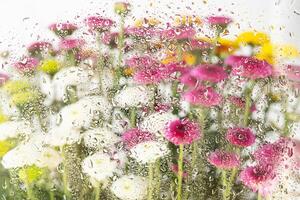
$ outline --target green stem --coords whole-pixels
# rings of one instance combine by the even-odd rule
[[[95,200],[100,200],[101,194],[101,184],[96,184],[98,185],[94,188],[95,196]]]
[[[160,159],[157,159],[156,163],[155,161],[155,191],[156,189],[155,194],[159,197],[160,192],[161,180],[160,164]]]
[[[49,196],[50,200],[55,200],[55,195],[51,188],[50,188],[49,192]]]
[[[229,183],[227,181],[227,174],[226,170],[222,170],[222,184],[224,188],[223,193],[223,200],[226,200],[230,198],[230,190]]]
[[[252,80],[250,82],[250,86],[245,91],[245,109],[243,121],[244,126],[247,127],[249,124],[249,120],[251,112],[251,96],[253,88],[254,88],[255,82],[256,81]]]
[[[136,107],[131,107],[129,113],[130,111],[130,124],[132,128],[136,127],[136,121],[137,115],[137,111]]]
[[[148,168],[149,169],[148,174],[148,189],[147,200],[152,200],[153,198],[153,193],[154,187],[153,189],[154,183],[153,185],[154,173],[154,165],[155,164],[151,163]]]
[[[182,189],[183,173],[183,158],[184,150],[184,146],[185,145],[181,144],[179,146],[179,150],[178,167],[178,178],[177,195],[177,200],[182,200]]]
[[[263,199],[262,195],[258,192],[257,196],[257,200],[263,200]]]
[[[34,195],[33,191],[29,182],[27,181],[26,180],[25,184],[27,195],[27,200],[36,200],[35,196]]]
[[[192,160],[191,167],[191,171],[193,170],[195,166],[197,161],[198,149],[198,144],[196,140],[194,143],[193,141],[192,148]]]

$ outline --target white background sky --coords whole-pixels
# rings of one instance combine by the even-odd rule
[[[159,0],[134,0],[129,1],[133,6],[133,15],[137,18],[148,16],[155,16],[161,19],[166,18],[173,17],[177,14],[196,14],[201,16],[205,16],[213,14],[227,15],[233,17],[236,23],[232,25],[232,30],[240,32],[244,30],[253,29],[261,30],[271,33],[274,41],[293,43],[300,48],[300,16],[296,14],[300,12],[300,0]],[[72,22],[79,22],[88,15],[99,13],[113,18],[117,17],[112,13],[114,0],[0,0],[0,51],[6,50],[22,52],[27,44],[38,39],[42,40],[55,37],[46,29],[50,23],[68,20]],[[275,29],[271,30],[272,25]],[[280,27],[283,30],[279,31]],[[239,24],[240,29],[237,28]]]

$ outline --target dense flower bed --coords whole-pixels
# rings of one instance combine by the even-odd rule
[[[201,19],[194,16],[185,16],[165,25],[154,18],[140,20],[134,25],[124,25],[132,7],[126,3],[115,3],[115,11],[120,19],[119,23],[101,16],[89,16],[84,21],[89,30],[88,34],[95,36],[97,49],[92,47],[85,38],[75,38],[74,34],[80,27],[69,22],[53,24],[48,27],[59,39],[58,45],[45,41],[36,41],[28,46],[26,54],[17,62],[10,64],[8,72],[0,74],[0,117],[1,197],[5,199],[96,199],[148,200],[161,199],[193,200],[204,199],[262,199],[275,198],[295,199],[299,194],[299,160],[300,100],[299,96],[300,76],[300,66],[293,65],[291,61],[299,56],[299,51],[292,46],[273,44],[267,34],[259,32],[245,32],[228,39],[228,25],[234,25],[232,19],[224,16],[213,16]],[[212,33],[208,36],[202,32],[205,27]]]

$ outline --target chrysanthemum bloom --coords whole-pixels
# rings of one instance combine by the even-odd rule
[[[142,131],[136,128],[128,130],[122,135],[122,140],[126,147],[126,148],[130,149],[137,145],[137,144],[148,141],[151,141],[155,139],[155,136],[149,132],[145,131]]]
[[[196,32],[194,28],[188,26],[186,27],[181,27],[171,28],[164,30],[160,32],[160,35],[162,39],[172,40],[176,39],[177,40],[181,40],[191,38],[196,34]]]
[[[9,81],[9,76],[7,74],[1,73],[0,74],[0,86],[6,82],[8,79]]]
[[[189,39],[188,44],[188,48],[191,50],[203,50],[212,48],[212,45],[208,42],[202,40],[196,39]]]
[[[31,44],[27,47],[28,52],[34,55],[37,54],[41,53],[43,51],[49,51],[53,49],[51,48],[53,48],[51,43],[43,41],[37,41],[39,42],[35,42]]]
[[[228,76],[228,75],[223,67],[218,65],[208,64],[202,64],[204,65],[199,65],[194,68],[191,72],[191,76],[192,75],[198,79],[203,81],[207,81],[215,83],[219,82],[226,79]]]
[[[117,40],[119,36],[119,33],[117,32],[104,32],[102,36],[101,42],[106,45],[108,45],[112,48],[116,48],[117,46]]]
[[[244,32],[237,36],[236,42],[239,44],[243,44],[259,45],[261,46],[262,45],[270,43],[270,37],[266,34],[262,32]]]
[[[239,156],[236,153],[232,152],[220,151],[222,150],[217,150],[215,151],[210,153],[210,154],[208,157],[208,162],[218,168],[225,169],[231,169],[239,166],[240,164]]]
[[[114,22],[111,19],[105,18],[98,16],[92,16],[85,19],[85,22],[90,29],[93,30],[97,31],[102,32],[109,30],[112,25],[113,27]]]
[[[191,87],[195,87],[197,85],[198,81],[193,75],[191,75],[190,71],[186,72],[181,75],[179,80],[180,82],[181,83],[187,86]]]
[[[272,191],[272,187],[276,184],[276,175],[272,166],[268,165],[256,165],[258,166],[253,166],[245,168],[240,174],[240,177],[239,177],[243,184],[251,189],[255,192],[259,192],[260,194],[264,196],[268,194]]]
[[[230,96],[228,99],[230,102],[238,108],[244,109],[245,108],[245,104],[246,104],[244,100],[240,97],[234,96]],[[256,111],[256,107],[254,103],[250,108],[251,113],[252,112]]]
[[[232,73],[233,75],[237,75],[251,79],[254,79],[265,78],[272,75],[272,67],[269,63],[265,61],[259,60],[253,57],[235,56],[229,56],[224,63],[229,64],[232,66]]]
[[[290,81],[293,87],[294,86],[296,88],[300,88],[300,66],[292,65],[288,65],[286,68],[285,73],[286,71],[286,76]]]
[[[14,64],[14,67],[18,69],[21,72],[27,72],[35,70],[39,63],[39,60],[35,58],[31,57],[26,57],[24,58],[20,61]]]
[[[222,100],[222,96],[216,92],[214,90],[212,87],[199,86],[198,88],[191,90],[183,94],[183,99],[188,102],[195,105],[201,105],[207,107],[215,106],[220,104]]]
[[[81,39],[64,39],[60,41],[59,45],[60,49],[65,50],[70,50],[81,47],[82,46],[85,44],[85,41]]]
[[[57,36],[61,37],[65,37],[71,35],[74,31],[78,29],[78,28],[75,24],[69,23],[54,23],[49,26],[49,29],[54,32]]]
[[[144,38],[147,37],[152,37],[156,35],[158,35],[158,31],[155,28],[151,27],[127,27],[125,30],[125,34],[129,36],[136,37]]]
[[[218,25],[225,26],[231,23],[232,21],[232,19],[228,17],[222,16],[211,16],[206,19],[208,24],[213,25]]]
[[[227,133],[226,138],[231,144],[236,145],[240,147],[245,147],[250,146],[255,142],[255,138],[256,138],[254,134],[253,133],[250,128],[243,128],[235,127],[237,128],[232,128],[228,129]]]
[[[141,68],[145,66],[149,66],[154,65],[159,63],[155,60],[155,59],[148,55],[144,55],[146,56],[134,56],[126,60],[125,61],[125,65],[128,66],[136,68]]]
[[[176,145],[186,144],[190,144],[199,139],[201,135],[200,129],[198,125],[194,122],[193,122],[188,119],[183,119],[181,120],[179,119],[169,122],[167,125],[165,133],[165,137],[171,142]]]

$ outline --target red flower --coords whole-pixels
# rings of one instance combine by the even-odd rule
[[[180,119],[169,122],[166,128],[166,132],[165,137],[171,142],[176,145],[185,144],[190,144],[194,142],[196,140],[200,138],[200,130],[199,126],[195,123],[187,119],[179,120]]]
[[[217,167],[217,168],[226,169],[231,169],[239,166],[240,164],[239,156],[235,153],[231,152],[227,152],[219,150],[217,150],[215,151],[210,153],[210,154],[208,157],[208,162],[213,165]]]
[[[235,128],[230,128],[227,132],[226,139],[232,144],[240,147],[244,147],[251,146],[255,141],[255,136],[252,132],[250,128],[241,128],[237,127]]]
[[[211,16],[207,18],[207,23],[209,23],[211,25],[227,25],[232,22],[232,19],[228,17],[220,16]]]
[[[204,65],[199,65],[194,68],[191,72],[191,76],[192,75],[196,78],[203,81],[208,81],[216,83],[221,81],[227,78],[228,76],[228,75],[222,66],[215,65],[211,64],[202,64]]]

